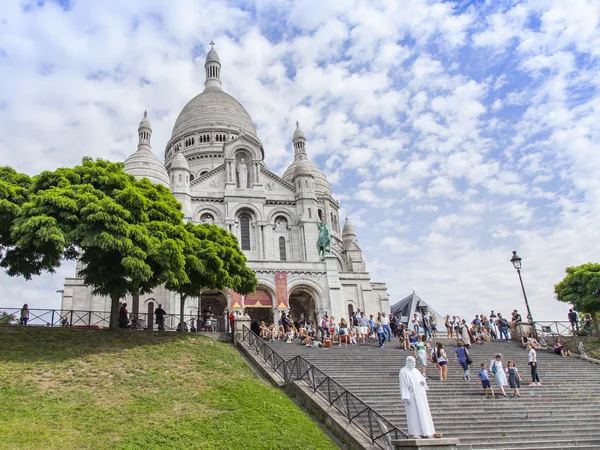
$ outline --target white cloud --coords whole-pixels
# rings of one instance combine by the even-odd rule
[[[101,2],[70,2],[71,11],[63,11],[56,2],[34,3],[26,13],[19,2],[6,2],[1,12],[0,59],[4,88],[0,96],[0,161],[30,173],[78,163],[83,155],[123,160],[135,149],[137,124],[146,108],[153,125],[153,150],[161,157],[175,120],[185,103],[203,89],[205,52],[214,38],[221,58],[224,89],[243,104],[255,122],[269,168],[281,174],[294,157],[290,139],[298,119],[307,137],[307,154],[323,168],[342,207],[352,220],[374,279],[388,281],[392,302],[415,290],[441,312],[468,313],[486,311],[499,304],[509,310],[521,304],[519,288],[507,259],[514,248],[523,254],[527,287],[535,315],[556,319],[557,304],[552,302],[552,285],[562,277],[564,266],[598,258],[589,244],[599,238],[595,225],[600,217],[600,158],[600,79],[598,69],[600,50],[600,3],[591,0],[511,2],[477,2],[464,9],[456,2],[415,0],[410,2],[315,2],[263,1],[242,7],[234,2],[183,0],[176,3],[108,0]],[[8,303],[58,304],[53,291],[61,285],[63,272],[27,283],[2,277]],[[381,255],[383,240],[397,251]],[[384,237],[372,230],[385,229]]]

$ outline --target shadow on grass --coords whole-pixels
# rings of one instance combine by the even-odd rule
[[[113,331],[93,329],[30,327],[12,326],[0,327],[0,361],[12,363],[61,362],[94,354],[115,353],[116,358],[120,352],[140,346],[153,346],[191,339],[210,339],[201,335],[185,333],[120,330]]]

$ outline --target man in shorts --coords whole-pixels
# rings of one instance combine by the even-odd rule
[[[363,340],[363,344],[368,344],[368,321],[363,311],[360,311],[360,316],[358,320],[359,324],[359,338]]]

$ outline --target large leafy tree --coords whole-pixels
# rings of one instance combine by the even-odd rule
[[[110,328],[117,328],[119,300],[129,293],[133,295],[148,292],[161,283],[179,284],[186,282],[184,248],[189,248],[190,235],[184,226],[181,206],[167,188],[151,183],[148,179],[137,180],[123,171],[123,164],[85,158],[80,166],[44,172],[35,177],[29,191],[29,198],[22,206],[20,212],[14,219],[10,235],[14,245],[8,249],[1,263],[11,276],[20,275],[28,279],[45,271],[54,272],[63,259],[80,259],[84,267],[79,273],[86,285],[92,286],[94,294],[111,296],[111,311]]]
[[[10,167],[0,167],[0,262],[2,261],[8,249],[14,249],[15,242],[11,235],[11,228],[21,211],[21,207],[29,199],[29,190],[33,180],[27,175],[19,173]]]
[[[554,287],[557,300],[563,302],[572,304],[576,311],[590,314],[592,317],[597,336],[600,336],[598,320],[596,315],[600,310],[600,264],[594,263],[588,263],[579,266],[569,267],[565,270],[567,274],[563,280]]]
[[[180,331],[183,331],[185,302],[190,297],[199,297],[204,290],[230,288],[241,294],[247,294],[255,291],[258,281],[255,272],[246,266],[246,258],[239,246],[236,238],[229,232],[215,225],[186,223],[185,228],[193,238],[186,240],[185,256],[186,262],[185,267],[186,277],[175,278],[166,284],[166,288],[180,294]]]

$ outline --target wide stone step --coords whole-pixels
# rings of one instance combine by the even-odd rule
[[[430,376],[428,396],[436,430],[448,437],[461,438],[461,449],[539,449],[600,448],[600,440],[597,436],[597,425],[600,420],[600,366],[575,358],[563,358],[551,352],[538,351],[538,369],[543,386],[529,386],[529,368],[527,364],[527,351],[515,343],[495,342],[473,347],[470,352],[475,364],[471,366],[472,381],[467,382],[462,379],[463,370],[454,358],[455,341],[446,340],[446,351],[450,357],[448,381],[441,382],[436,367],[431,363],[428,372]],[[414,353],[400,350],[396,341],[380,350],[372,341],[370,346],[336,346],[332,349],[307,348],[301,345],[278,342],[268,344],[283,357],[288,360],[300,355],[400,428],[406,430],[406,419],[399,392],[398,371],[404,366],[406,357]],[[496,353],[502,353],[504,361],[514,360],[523,378],[520,398],[513,397],[511,388],[507,388],[508,397],[488,398],[483,395],[481,385],[476,377],[480,362],[489,363]]]
[[[540,440],[535,438],[525,441],[519,441],[503,440],[500,447],[496,445],[492,445],[492,448],[500,448],[504,450],[515,449],[528,449],[535,450],[544,449],[579,450],[582,448],[590,448],[598,450],[600,447],[600,439],[587,439],[565,440]],[[464,444],[460,443],[459,448],[464,449],[481,450],[490,448],[490,445],[470,444]]]

